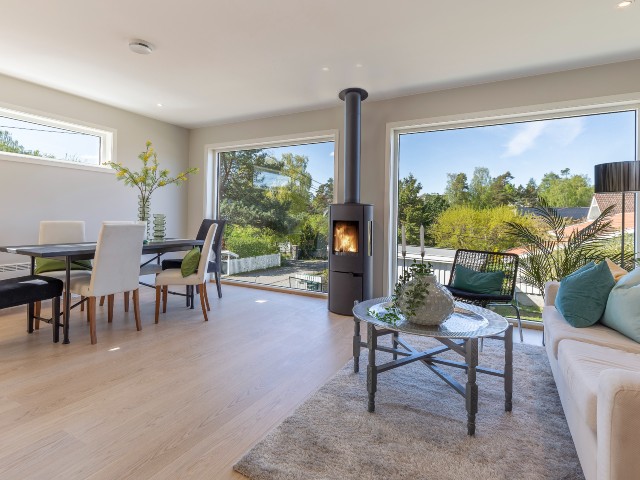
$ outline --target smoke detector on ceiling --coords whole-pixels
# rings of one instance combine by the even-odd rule
[[[153,49],[153,45],[148,42],[141,40],[136,39],[129,42],[129,49],[134,53],[146,55],[152,53]]]

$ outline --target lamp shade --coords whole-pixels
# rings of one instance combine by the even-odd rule
[[[594,173],[595,193],[616,192],[629,192],[640,191],[640,162],[636,161],[626,161],[622,162],[614,162],[595,165]]]

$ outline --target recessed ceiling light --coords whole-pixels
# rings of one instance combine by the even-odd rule
[[[356,69],[357,68],[360,68],[364,66],[360,63],[359,63],[355,64]]]
[[[157,103],[158,108],[159,107],[163,107],[163,104],[161,103]]]
[[[329,67],[325,67],[327,66],[323,67],[322,66],[322,71],[329,71]]]
[[[616,5],[620,8],[628,7],[629,6],[633,3],[633,0],[623,0],[625,1],[621,1]]]
[[[135,39],[129,42],[129,49],[133,52],[139,54],[147,55],[153,52],[153,45],[143,40]]]

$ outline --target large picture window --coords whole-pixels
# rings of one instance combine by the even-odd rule
[[[327,284],[328,206],[333,203],[334,141],[307,144],[226,151],[218,153],[217,163],[218,217],[229,221],[224,238],[223,273],[230,279],[272,286],[326,293]]]
[[[600,163],[637,160],[637,128],[636,110],[628,110],[485,125],[416,130],[399,132],[397,139],[397,222],[395,230],[399,245],[401,226],[406,228],[407,258],[403,259],[398,248],[396,267],[420,258],[420,226],[424,226],[426,254],[441,282],[447,282],[456,249],[504,251],[526,255],[521,240],[509,234],[504,222],[517,221],[543,233],[544,227],[533,208],[542,199],[565,219],[568,225],[564,235],[587,228],[605,208],[612,206],[611,215],[610,247],[612,255],[620,254],[621,235],[625,234],[627,258],[633,258],[635,239],[635,194],[627,194],[625,212],[621,208],[622,193],[595,194],[593,182],[594,165]],[[518,284],[521,303],[527,303],[527,295],[540,295],[539,291],[524,282]],[[540,318],[536,307],[532,305],[529,318],[533,320]],[[625,232],[620,231],[624,215]]]
[[[15,111],[0,109],[0,154],[4,154],[15,159],[24,158],[33,158],[66,162],[82,165],[100,165],[110,160],[112,137],[112,133],[80,125],[73,124]]]

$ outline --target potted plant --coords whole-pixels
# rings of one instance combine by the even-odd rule
[[[379,312],[370,310],[369,314],[382,321],[394,325],[404,317],[407,321],[421,325],[435,326],[440,324],[454,312],[454,300],[450,292],[438,282],[429,263],[414,263],[404,270],[395,286],[391,302],[384,310]]]
[[[122,163],[108,162],[107,164],[116,171],[116,179],[124,182],[124,184],[138,189],[138,220],[146,223],[147,227],[147,238],[150,238],[149,226],[150,214],[149,216],[151,196],[156,189],[172,184],[180,185],[188,180],[188,175],[193,174],[198,172],[198,168],[191,168],[172,177],[168,169],[160,169],[157,154],[152,145],[151,141],[146,141],[146,150],[140,153],[138,157],[142,162],[142,167],[140,171],[136,172],[122,165]]]

